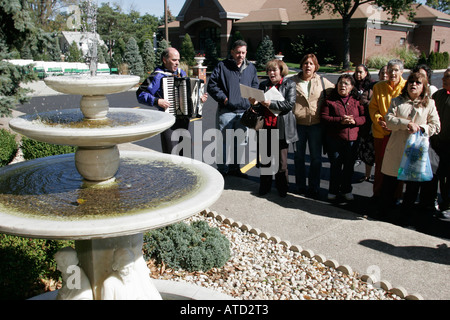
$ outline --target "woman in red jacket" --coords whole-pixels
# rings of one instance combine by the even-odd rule
[[[326,133],[328,157],[330,162],[330,175],[328,200],[336,200],[339,195],[343,195],[344,199],[348,201],[353,200],[352,189],[352,178],[354,170],[354,165],[357,158],[358,139],[359,127],[365,123],[364,108],[357,99],[354,80],[352,76],[347,73],[339,77],[336,87],[333,91],[327,98],[321,112],[321,119],[326,129]]]

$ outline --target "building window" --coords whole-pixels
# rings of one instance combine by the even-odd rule
[[[381,45],[381,38],[383,37],[379,36],[376,36],[375,39],[375,44],[377,45]]]
[[[400,38],[400,46],[402,46],[406,44],[406,38]]]

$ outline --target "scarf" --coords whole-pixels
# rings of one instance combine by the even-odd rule
[[[263,109],[264,111],[265,127],[270,128],[277,128],[277,116],[271,112],[269,108],[265,108],[265,106]],[[278,84],[270,86],[269,89],[269,90],[274,86],[278,89],[281,84],[283,80],[283,77]]]

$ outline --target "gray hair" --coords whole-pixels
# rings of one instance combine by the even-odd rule
[[[393,59],[389,61],[387,65],[388,69],[393,66],[396,65],[398,66],[401,71],[403,71],[404,67],[404,64],[402,60],[398,59]]]

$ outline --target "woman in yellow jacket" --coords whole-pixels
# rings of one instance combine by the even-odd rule
[[[333,83],[317,74],[319,67],[318,60],[314,54],[307,54],[302,59],[300,63],[301,72],[291,78],[296,84],[296,102],[293,110],[297,123],[297,130],[299,139],[296,143],[296,148],[294,156],[296,183],[298,190],[300,194],[306,193],[306,195],[315,199],[319,198],[320,181],[320,177],[322,162],[322,142],[323,130],[320,122],[321,104],[324,103],[327,88],[329,92],[335,87]],[[308,176],[308,188],[306,184],[306,168],[305,164],[306,146],[308,142],[310,158],[310,164]]]
[[[402,60],[394,59],[389,61],[387,66],[388,76],[388,80],[384,81],[381,81],[374,85],[372,98],[369,105],[369,112],[372,122],[372,131],[374,139],[375,163],[375,169],[373,191],[373,195],[374,199],[378,199],[381,195],[381,191],[383,176],[381,172],[381,168],[384,155],[385,148],[391,132],[386,125],[385,116],[390,106],[391,100],[400,95],[406,83],[406,80],[402,78],[404,66]]]

